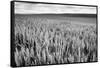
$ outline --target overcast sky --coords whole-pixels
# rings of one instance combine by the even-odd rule
[[[70,5],[59,5],[55,4],[57,5],[53,4],[41,4],[29,3],[15,2],[15,14],[41,14],[52,13],[56,14],[55,13],[57,14],[62,13],[69,13],[78,14],[76,13],[81,14],[96,14],[96,7],[80,6]]]

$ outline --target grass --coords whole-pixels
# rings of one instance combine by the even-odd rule
[[[15,46],[14,56],[15,60],[14,61],[16,62],[16,66],[27,66],[36,65],[53,64],[61,64],[66,63],[83,62],[90,62],[97,61],[97,38],[96,25],[91,25],[71,24],[70,22],[54,20],[50,21],[50,19],[44,18],[32,17],[24,16],[16,16],[15,19],[15,43],[14,48]]]

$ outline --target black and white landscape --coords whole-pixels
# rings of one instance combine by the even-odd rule
[[[14,55],[13,58],[14,58],[13,62],[15,62],[15,66],[35,66],[40,65],[59,64],[67,64],[72,63],[91,62],[96,62],[98,57],[97,56],[97,18],[96,7],[84,6],[66,5],[49,4],[31,3],[15,2],[14,5],[15,14],[14,31],[15,44],[11,46],[14,46],[14,52],[13,50]]]

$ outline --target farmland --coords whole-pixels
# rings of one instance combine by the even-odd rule
[[[91,19],[93,18],[86,19],[88,18],[79,19],[71,18],[72,17],[58,16],[54,15],[53,17],[51,16],[47,16],[29,15],[15,15],[15,22],[14,26],[15,33],[14,31],[15,39],[15,45],[12,46],[16,47],[14,49],[14,60],[16,64],[16,66],[30,66],[39,65],[56,64],[70,63],[85,62],[92,62],[97,61],[97,36],[96,23],[95,18]],[[89,23],[86,22],[88,21]],[[81,21],[78,21],[79,20]]]

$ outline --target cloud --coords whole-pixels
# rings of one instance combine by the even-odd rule
[[[15,14],[39,14],[52,13],[57,13],[55,14],[64,13],[69,13],[78,14],[76,13],[80,14],[78,13],[83,14],[96,14],[96,7],[87,7],[89,6],[85,7],[87,6],[82,6],[68,5],[62,5],[48,4],[41,4],[33,3],[29,3],[15,2]]]

